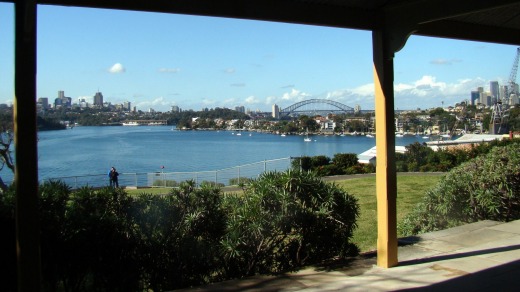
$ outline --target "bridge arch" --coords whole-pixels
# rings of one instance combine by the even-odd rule
[[[334,101],[326,99],[311,99],[298,102],[288,107],[281,110],[280,112],[280,116],[298,115],[307,113],[314,114],[342,113],[353,112],[354,110],[353,108],[341,103]],[[313,104],[318,105],[322,105],[324,104],[332,106],[332,109],[306,109],[307,106]]]

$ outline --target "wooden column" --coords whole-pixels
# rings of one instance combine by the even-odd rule
[[[376,168],[377,203],[378,229],[377,252],[377,265],[381,267],[388,268],[397,265],[398,261],[397,256],[397,237],[396,204],[397,191],[396,180],[395,153],[394,110],[394,97],[393,86],[394,76],[393,59],[394,55],[393,51],[390,47],[388,34],[382,31],[373,31],[373,57],[374,67],[375,101],[377,163]]]
[[[40,233],[38,209],[38,176],[37,151],[36,102],[36,25],[37,15],[36,0],[16,0],[15,5],[15,78],[14,123],[15,155],[16,159],[15,170],[16,206],[16,246],[18,269],[18,291],[40,291],[41,275],[40,248]]]

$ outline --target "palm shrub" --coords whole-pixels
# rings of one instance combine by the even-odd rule
[[[433,188],[426,193],[422,202],[398,225],[402,236],[443,229],[467,223],[485,219],[501,221],[520,219],[520,143],[512,143],[508,145],[494,148],[487,154],[469,161],[453,169]]]
[[[0,195],[0,272],[0,283],[2,283],[2,291],[16,291],[17,289],[16,285],[17,273],[16,268],[17,264],[16,255],[16,241],[15,218],[15,205],[16,197],[13,184],[11,185],[6,192],[2,192]]]
[[[133,199],[121,188],[103,188],[98,190],[88,187],[84,187],[70,194],[70,199],[67,205],[66,223],[61,226],[64,236],[65,246],[62,252],[64,260],[61,265],[65,272],[62,284],[70,291],[103,289],[113,291],[135,291],[141,289],[141,268],[138,262],[138,243],[133,230],[133,221],[130,214]]]
[[[225,207],[228,213],[227,229],[221,243],[225,261],[225,270],[227,277],[238,277],[262,273],[274,273],[337,256],[345,256],[357,253],[357,247],[350,242],[359,212],[358,200],[335,185],[326,183],[313,173],[291,170],[284,172],[266,172],[244,189],[243,195],[233,194],[226,196]]]
[[[229,185],[233,185],[248,184],[252,179],[248,177],[236,177],[238,178],[233,178],[229,179]]]
[[[136,232],[139,236],[139,255],[143,269],[146,287],[155,291],[169,290],[201,284],[220,279],[220,264],[219,243],[225,228],[225,215],[221,207],[222,195],[219,189],[207,184],[197,189],[193,180],[180,183],[179,189],[173,189],[167,196],[160,196],[143,193],[136,197],[134,206],[131,212],[135,223]]]

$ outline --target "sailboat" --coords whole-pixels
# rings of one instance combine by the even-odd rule
[[[312,140],[313,139],[309,138],[308,134],[308,130],[307,128],[306,137],[304,138],[304,142],[311,142]]]

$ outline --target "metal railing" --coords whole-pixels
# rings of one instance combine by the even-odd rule
[[[142,173],[120,173],[118,181],[120,187],[176,187],[182,182],[192,180],[199,186],[203,184],[209,184],[223,186],[237,185],[251,179],[257,178],[262,173],[268,171],[284,171],[290,168],[292,161],[295,157],[288,157],[277,159],[268,160],[212,171],[188,172],[164,172]],[[87,175],[49,178],[42,180],[42,183],[46,181],[61,181],[74,189],[87,186],[92,187],[100,187],[109,186],[109,179],[107,174],[98,174],[94,175]]]

